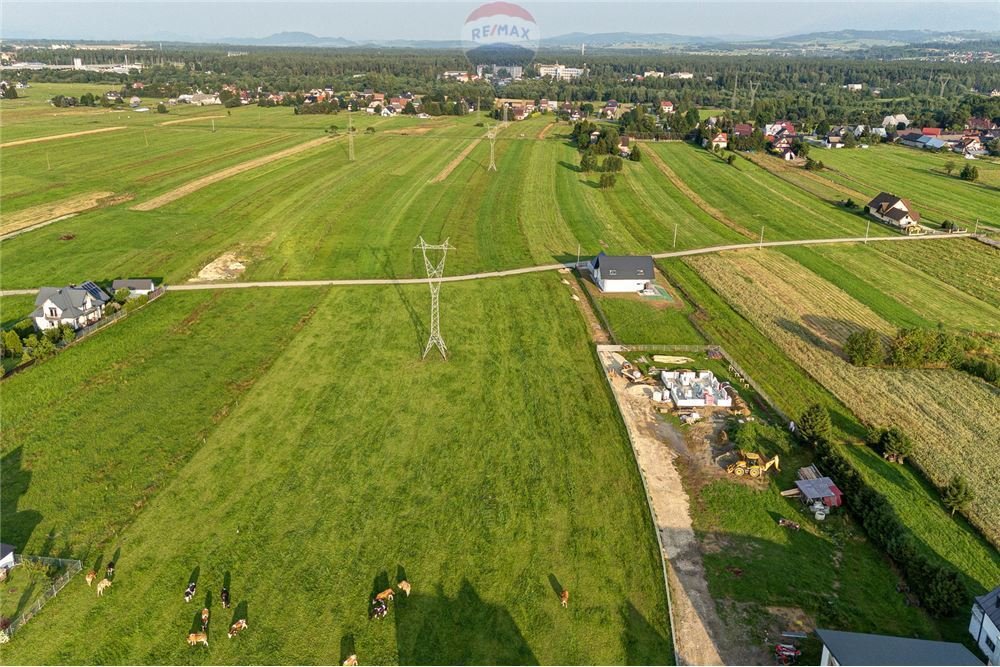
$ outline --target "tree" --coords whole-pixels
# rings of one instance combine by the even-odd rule
[[[417,113],[416,109],[411,100],[407,102],[403,109],[403,114],[410,115],[416,115]]]
[[[50,340],[48,336],[43,336],[32,349],[32,355],[38,359],[44,359],[55,355],[57,350],[53,341]]]
[[[943,504],[951,511],[952,516],[957,511],[966,511],[974,498],[974,494],[964,478],[960,475],[955,475],[949,482],[945,488],[941,491]]]
[[[76,337],[76,331],[69,323],[64,323],[60,325],[61,334],[60,337],[64,344],[68,344],[74,341]]]
[[[18,99],[18,94],[15,86],[11,85],[3,89],[3,98],[9,100]]]
[[[736,155],[734,154],[729,154],[726,158],[726,160],[727,164],[731,165],[731,166],[735,164],[736,159]]]
[[[949,160],[944,164],[944,169],[947,175],[951,176],[956,166],[955,162],[953,160]]]
[[[868,444],[878,450],[887,460],[901,464],[905,462],[905,458],[912,453],[914,446],[912,442],[901,429],[895,426],[887,428],[877,428],[870,430],[867,438]]]
[[[979,172],[977,167],[967,163],[960,173],[960,178],[967,181],[971,182],[975,182],[979,177]]]
[[[23,350],[23,345],[21,340],[17,333],[11,329],[3,333],[3,342],[4,354],[13,358],[20,357]]]
[[[623,167],[623,161],[619,156],[612,155],[605,159],[602,166],[602,171],[612,173],[621,172]]]
[[[641,151],[640,147],[637,143],[636,145],[634,145],[630,154],[629,155],[629,159],[632,161],[637,162],[641,161]]]
[[[873,328],[851,333],[848,337],[844,346],[844,351],[851,363],[857,366],[875,366],[885,363],[885,350],[883,346],[881,335]]]
[[[829,442],[832,432],[832,427],[829,413],[825,407],[819,404],[812,404],[801,416],[797,425],[797,433],[800,439],[807,444],[815,445],[822,442]]]
[[[597,160],[591,151],[584,151],[581,158],[580,168],[582,172],[587,173],[594,171],[597,167]]]
[[[601,189],[610,189],[614,187],[616,183],[616,174],[606,172],[601,174],[599,184]]]
[[[365,129],[365,134],[373,134],[377,131],[376,130],[373,126],[370,126]]]
[[[166,105],[162,102],[161,102],[157,104],[157,108],[156,109],[158,114],[164,114],[168,113],[168,110]]]
[[[116,290],[113,296],[114,301],[119,304],[123,304],[127,302],[129,297],[129,290],[126,288],[120,288]]]
[[[62,334],[62,329],[58,327],[55,327],[44,330],[44,339],[47,340],[53,344],[57,343],[61,340]]]

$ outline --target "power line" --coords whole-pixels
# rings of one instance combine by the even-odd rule
[[[422,250],[431,296],[431,326],[430,335],[422,355],[423,359],[433,347],[437,347],[443,358],[447,361],[447,348],[440,333],[439,312],[439,296],[446,258],[448,250],[454,250],[447,238],[443,244],[435,245],[427,244],[421,236],[420,243],[414,248]],[[440,260],[435,264],[428,255],[428,251],[440,251]]]

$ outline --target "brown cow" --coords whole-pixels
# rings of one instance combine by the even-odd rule
[[[90,570],[85,576],[86,585],[91,586],[93,582],[96,578],[96,573],[94,570]]]
[[[345,659],[342,664],[345,667],[357,667],[359,663],[356,654],[352,654]]]
[[[403,580],[398,583],[398,587],[400,591],[405,593],[408,598],[411,591],[411,585],[407,580]]]
[[[96,591],[98,596],[103,596],[105,589],[111,587],[112,583],[108,578],[104,578],[97,584]]]
[[[243,630],[248,628],[247,620],[243,619],[239,619],[231,626],[228,632],[228,637],[231,639],[236,635]]]
[[[568,608],[569,596],[569,591],[564,589],[560,595],[561,604],[563,608]]]
[[[376,600],[392,601],[394,598],[394,589],[391,587],[377,594],[375,597]]]
[[[190,646],[194,646],[201,642],[204,646],[208,647],[208,635],[204,632],[199,633],[190,633],[187,638],[187,642]]]
[[[209,620],[210,612],[208,608],[203,608],[201,613],[202,631],[206,633]]]

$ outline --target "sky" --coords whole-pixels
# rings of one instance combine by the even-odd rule
[[[0,2],[0,38],[207,41],[238,37],[262,37],[279,32],[300,31],[323,37],[343,37],[354,41],[408,39],[457,40],[466,16],[481,3],[453,1],[426,2],[408,1],[381,2],[242,0],[122,0],[114,2],[30,0]],[[520,2],[535,18],[541,37],[575,33],[621,32],[662,33],[718,37],[767,37],[850,28],[872,30],[877,28],[1000,31],[1000,1],[961,2],[886,0],[878,2],[852,2],[840,0],[798,0],[794,2],[759,2],[751,0],[634,0],[620,3],[595,0]]]

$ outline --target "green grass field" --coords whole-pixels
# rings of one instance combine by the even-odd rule
[[[1000,191],[1000,164],[984,160],[972,162],[980,171],[980,183],[967,183],[956,176],[967,161],[954,153],[936,153],[899,146],[881,145],[864,150],[838,150],[816,151],[816,157],[832,168],[818,173],[836,182],[841,183],[873,197],[882,189],[911,200],[928,224],[948,220],[972,227],[978,219],[987,224],[1000,225],[997,202]],[[954,175],[948,176],[943,167],[949,161],[956,164]]]
[[[20,397],[4,416],[4,538],[29,551],[74,552],[93,564],[116,558],[115,586],[102,598],[76,580],[4,648],[5,661],[28,663],[334,663],[348,650],[371,663],[669,663],[672,659],[662,574],[643,493],[621,423],[593,358],[582,321],[554,275],[445,286],[442,325],[453,355],[447,363],[418,358],[425,334],[426,289],[282,290],[170,295],[149,309],[3,385],[4,395]],[[413,597],[397,600],[386,621],[367,621],[368,598],[403,573],[413,586]],[[189,649],[183,641],[206,597],[213,613],[209,648]],[[57,422],[76,421],[57,441],[35,416],[41,411]],[[223,634],[235,615],[246,613],[251,629],[231,642]],[[185,606],[181,595],[194,569],[200,582],[197,603]],[[217,592],[227,578],[236,610],[222,611]],[[572,590],[570,609],[560,609],[556,586]],[[233,320],[261,323],[261,330],[224,326]]]

